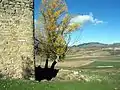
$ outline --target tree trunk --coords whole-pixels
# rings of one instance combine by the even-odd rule
[[[57,63],[59,59],[59,55],[55,55],[57,56],[56,61],[55,59],[51,66],[52,69],[54,69],[54,68]]]
[[[45,68],[48,68],[48,58],[46,59]]]
[[[51,66],[51,69],[55,69],[54,68],[57,63],[58,62],[54,61]]]
[[[43,68],[48,68],[48,63],[49,55],[47,55],[46,62],[45,63],[45,67]]]

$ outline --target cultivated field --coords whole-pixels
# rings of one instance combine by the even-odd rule
[[[105,57],[87,58],[72,58],[68,60],[69,56],[65,61],[61,62],[58,63],[56,67],[56,68],[60,68],[60,70],[56,78],[55,78],[51,81],[50,82],[46,81],[39,82],[26,80],[9,80],[11,79],[3,80],[5,79],[0,80],[0,90],[120,90],[120,57]],[[44,61],[43,63],[40,65],[44,65]],[[73,57],[75,57],[74,55]]]

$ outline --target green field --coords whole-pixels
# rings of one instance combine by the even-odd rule
[[[89,64],[81,67],[75,68],[70,69],[72,70],[81,71],[80,74],[86,76],[90,78],[90,81],[78,81],[74,80],[70,81],[52,81],[48,82],[48,81],[43,82],[39,82],[26,80],[19,80],[1,79],[0,82],[0,90],[120,90],[120,64],[119,60],[114,62],[114,59],[113,61],[104,59],[102,60],[97,60],[92,63]],[[105,67],[107,66],[113,66],[111,67]],[[102,66],[103,67],[98,67],[98,66]]]
[[[85,68],[90,69],[94,69],[99,68],[97,69],[110,68],[120,68],[120,62],[116,62],[102,61],[96,61],[88,65],[82,67],[80,68],[84,68],[85,70]]]
[[[1,79],[0,82],[0,90],[120,90],[120,69],[114,69],[116,68],[111,69],[107,68],[109,69],[84,69],[85,70],[80,73],[83,75],[87,75],[89,77],[93,78],[93,80],[87,82],[83,81],[52,81],[48,82],[48,81],[43,82],[39,82],[26,80],[13,80],[7,79],[5,80]],[[78,69],[81,70],[82,70],[82,69]]]
[[[120,56],[110,56],[98,57],[94,57],[90,56],[92,57],[87,57],[81,58],[80,55],[70,55],[66,56],[65,60],[94,60],[92,59],[101,60],[107,60],[108,61],[110,60],[117,61],[115,60],[120,61]]]
[[[115,83],[109,83],[104,81],[102,82],[80,82],[76,81],[68,82],[40,82],[42,83],[30,81],[14,80],[0,80],[0,90],[115,90],[115,89],[119,90],[119,85]]]

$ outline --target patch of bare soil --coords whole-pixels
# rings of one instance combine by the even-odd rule
[[[82,71],[69,70],[65,69],[61,69],[57,75],[53,80],[57,81],[55,80],[60,81],[74,81],[72,80],[81,81],[86,81],[86,82],[90,81],[90,78],[86,75],[82,75],[81,73]]]
[[[77,60],[73,61],[68,61],[58,62],[56,65],[56,67],[66,67],[70,68],[68,67],[73,68],[80,67],[86,65],[88,65],[94,62],[95,61],[85,60],[87,61],[83,60],[78,61],[80,60]],[[43,62],[42,61],[41,66],[44,66],[45,62]],[[49,67],[52,63],[53,62],[49,62]]]

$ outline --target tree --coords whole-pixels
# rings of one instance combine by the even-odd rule
[[[76,23],[71,23],[70,21],[72,17],[69,15],[66,3],[65,4],[65,0],[42,0],[40,10],[40,17],[38,23],[39,21],[38,25],[39,27],[37,28],[41,31],[39,32],[37,32],[39,36],[38,35],[39,39],[38,40],[40,44],[39,45],[39,51],[40,53],[45,55],[46,57],[46,61],[45,68],[48,68],[48,61],[50,58],[53,62],[51,66],[51,68],[54,68],[57,62],[63,58],[64,58],[66,53],[68,49],[68,45],[70,41],[70,33],[71,33],[75,30],[77,30],[80,26],[80,24]]]

